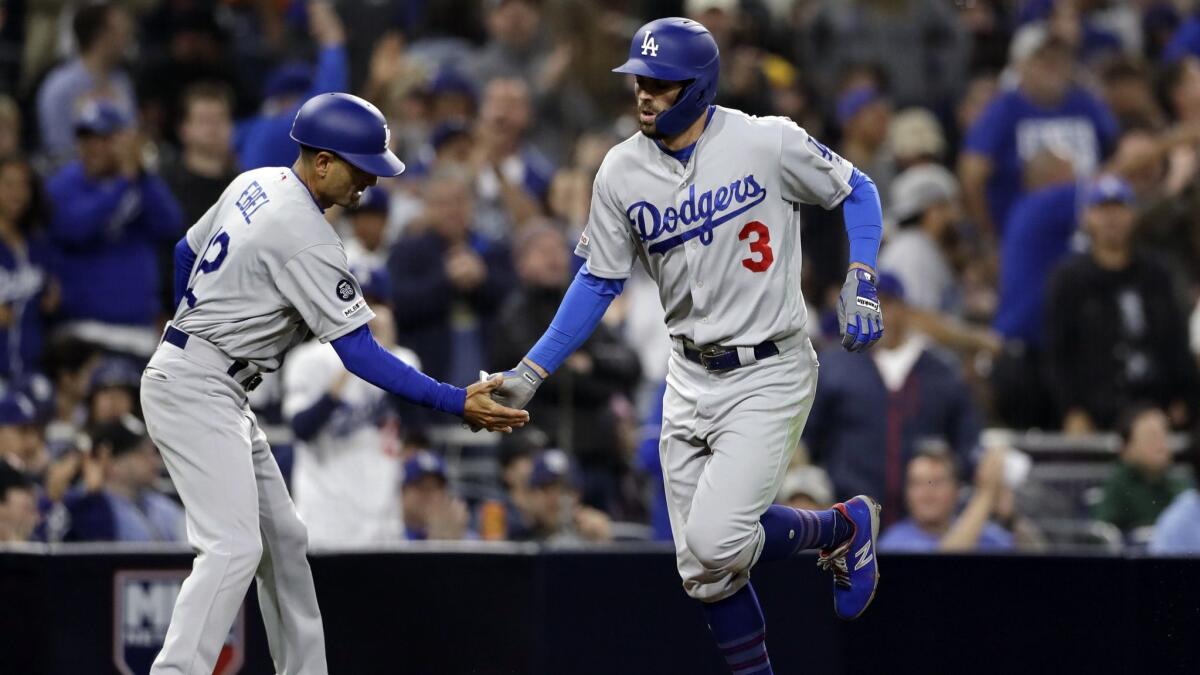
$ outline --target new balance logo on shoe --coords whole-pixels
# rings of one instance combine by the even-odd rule
[[[859,550],[855,552],[856,563],[854,568],[856,571],[862,568],[873,560],[873,554],[871,550],[872,541],[868,540]]]

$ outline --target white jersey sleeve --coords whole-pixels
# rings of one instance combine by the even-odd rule
[[[610,191],[607,162],[601,166],[594,181],[588,223],[575,250],[576,255],[586,259],[589,272],[598,277],[612,279],[627,279],[631,274],[634,262],[637,256],[638,245],[633,239],[626,214]]]
[[[353,331],[374,317],[373,311],[367,306],[358,282],[349,271],[347,259],[343,247],[335,244],[319,244],[304,249],[291,258],[274,277],[275,284],[282,295],[299,313],[313,334],[322,342],[328,342]]]
[[[781,123],[781,190],[783,198],[789,201],[817,205],[829,210],[835,207],[852,191],[849,182],[854,167],[849,162],[809,135],[806,130],[786,118],[778,118]]]
[[[199,254],[205,246],[213,232],[213,227],[221,202],[219,199],[204,213],[198,221],[188,228],[185,235],[189,246],[192,251]]]

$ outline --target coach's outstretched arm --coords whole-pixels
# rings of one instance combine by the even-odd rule
[[[624,279],[603,279],[591,274],[585,262],[569,287],[552,322],[545,333],[514,369],[503,373],[504,380],[492,397],[500,403],[511,408],[524,408],[547,376],[553,372],[575,351],[586,342],[597,326],[611,303],[623,291]]]
[[[876,287],[876,268],[878,251],[882,232],[882,212],[877,189],[871,178],[857,169],[853,169],[850,179],[851,193],[843,200],[843,217],[849,241],[850,264],[838,305],[839,324],[843,347],[849,351],[861,351],[870,347],[882,337],[884,328]]]
[[[485,381],[475,383],[464,389],[440,382],[414,369],[386,350],[375,339],[366,324],[330,342],[348,371],[377,387],[417,404],[462,417],[465,422],[475,427],[508,433],[515,427],[522,427],[529,419],[528,412],[508,408],[492,400],[492,393],[500,388],[505,377],[498,375]]]

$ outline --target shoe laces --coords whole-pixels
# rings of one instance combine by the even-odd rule
[[[835,585],[844,590],[848,590],[851,586],[850,575],[847,559],[847,554],[850,548],[849,541],[834,549],[819,551],[817,565],[820,569],[828,571],[833,574]]]

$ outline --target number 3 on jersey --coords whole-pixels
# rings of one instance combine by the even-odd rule
[[[211,239],[203,254],[198,261],[197,274],[205,274],[217,271],[227,256],[229,247],[230,237],[227,232],[221,231]],[[195,306],[197,299],[193,292],[194,286],[185,291],[184,296],[190,308]],[[213,254],[214,248],[219,249]]]
[[[756,238],[748,244],[750,251],[758,256],[746,258],[741,261],[742,265],[749,270],[756,273],[764,272],[773,264],[774,258],[773,251],[770,246],[770,235],[768,227],[760,221],[751,221],[744,226],[738,235],[739,241],[747,241],[753,234]]]

